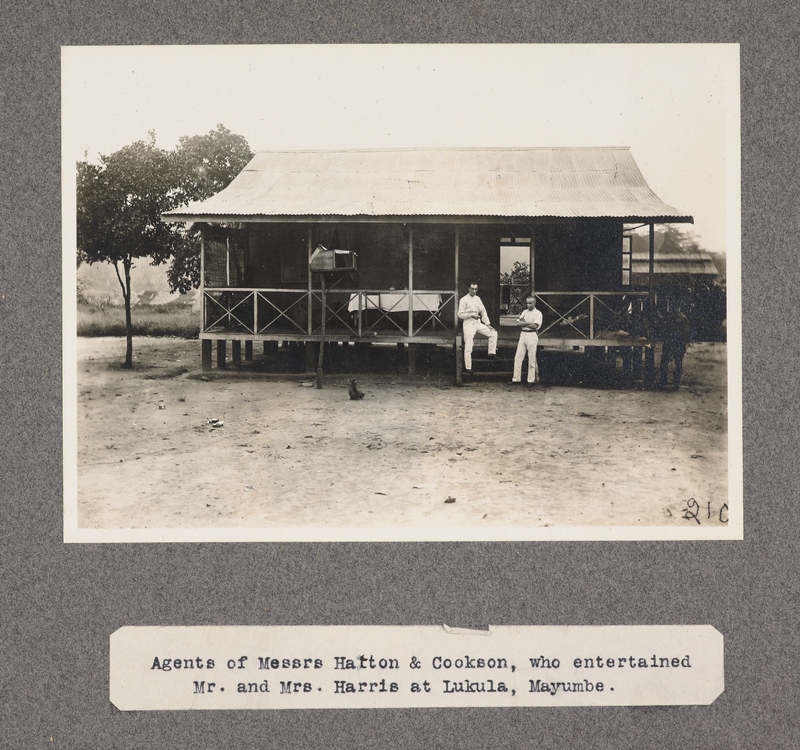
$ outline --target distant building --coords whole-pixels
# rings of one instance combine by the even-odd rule
[[[719,271],[710,254],[695,247],[681,247],[670,234],[657,234],[655,239],[654,256],[654,273],[653,282],[654,286],[662,289],[689,286],[698,281],[713,282],[720,276]],[[640,288],[647,288],[649,283],[649,258],[648,239],[645,235],[633,236],[631,285]]]

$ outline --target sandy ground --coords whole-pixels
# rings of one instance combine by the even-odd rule
[[[502,526],[685,526],[696,522],[682,517],[690,497],[716,509],[726,500],[727,417],[724,344],[693,344],[686,356],[684,386],[677,392],[602,389],[564,385],[528,389],[495,381],[454,387],[449,373],[409,376],[395,371],[358,375],[365,399],[349,401],[346,375],[326,375],[324,389],[302,386],[305,376],[266,377],[257,373],[212,371],[201,381],[199,341],[135,339],[135,369],[119,369],[125,346],[120,339],[78,339],[78,527],[83,528],[400,527],[444,528]],[[211,426],[209,419],[223,420],[222,427]]]

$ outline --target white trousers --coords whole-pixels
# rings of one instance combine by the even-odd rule
[[[521,332],[515,356],[512,380],[515,382],[521,382],[522,364],[527,354],[528,360],[527,383],[534,383],[536,379],[536,354],[538,342],[538,335],[534,332]]]
[[[472,369],[472,355],[474,339],[476,335],[480,335],[488,337],[488,354],[492,355],[496,354],[498,335],[497,331],[490,327],[475,319],[468,319],[463,321],[464,351],[464,363],[467,370]]]

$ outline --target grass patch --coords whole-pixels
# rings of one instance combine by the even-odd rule
[[[199,337],[200,319],[199,313],[182,304],[169,304],[165,305],[134,307],[132,311],[133,336],[171,336],[194,339]],[[126,336],[125,312],[123,307],[79,302],[77,309],[77,332],[79,336],[95,337]]]

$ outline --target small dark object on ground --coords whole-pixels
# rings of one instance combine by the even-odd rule
[[[365,394],[357,388],[357,381],[354,379],[350,379],[349,384],[349,396],[351,400],[358,400],[363,398]]]
[[[447,504],[455,503],[456,501],[455,497],[449,496],[445,499],[444,503]]]

